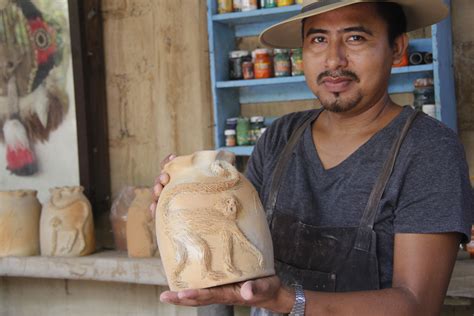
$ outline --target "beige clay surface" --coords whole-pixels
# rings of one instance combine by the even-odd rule
[[[176,290],[191,288],[203,288],[232,283],[274,274],[272,241],[262,205],[255,189],[247,179],[235,169],[232,164],[234,157],[232,153],[213,151],[201,151],[188,156],[177,157],[167,164],[164,169],[170,176],[170,181],[162,191],[156,211],[156,228],[159,249],[170,288]]]
[[[92,211],[90,203],[83,193],[83,188],[79,186],[67,187],[54,188],[50,190],[51,195],[49,201],[43,206],[40,223],[40,236],[41,254],[44,256],[57,256],[74,257],[88,255],[95,251],[95,238]]]
[[[128,211],[128,218],[126,226],[127,246],[129,257],[134,258],[152,257],[158,254],[156,240],[155,227],[153,219],[149,210],[149,207],[153,200],[152,193],[149,188],[135,188],[135,197],[132,202]]]
[[[0,192],[0,257],[11,256],[31,256],[39,254],[39,224],[41,205],[36,197],[37,191],[23,190],[21,191],[6,191]]]

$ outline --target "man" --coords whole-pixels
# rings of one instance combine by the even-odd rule
[[[301,14],[264,31],[259,38],[264,45],[275,47],[303,47],[304,70],[308,86],[321,102],[323,109],[289,114],[276,121],[266,132],[256,146],[248,165],[247,175],[257,189],[266,208],[275,248],[276,276],[210,289],[162,293],[161,300],[169,303],[193,306],[212,304],[239,304],[262,308],[278,313],[297,315],[439,315],[454,264],[459,244],[468,240],[472,221],[472,196],[463,149],[454,133],[435,120],[393,103],[387,92],[392,64],[399,62],[408,44],[406,31],[434,23],[446,16],[447,10],[441,0],[414,1],[371,1],[305,0]],[[154,189],[157,197],[168,180],[168,176],[162,173]]]

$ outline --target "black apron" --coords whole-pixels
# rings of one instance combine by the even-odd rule
[[[306,224],[283,210],[276,209],[277,200],[282,180],[296,144],[300,141],[303,133],[322,111],[312,113],[292,134],[279,159],[276,164],[272,177],[269,197],[266,204],[267,219],[272,233],[276,272],[284,284],[289,285],[296,283],[302,285],[305,290],[331,292],[338,292],[376,290],[380,288],[378,263],[376,249],[376,234],[373,229],[380,201],[394,167],[401,144],[418,112],[412,112],[398,136],[394,141],[375,185],[371,193],[358,227],[320,227]],[[275,315],[269,312],[259,309],[252,309],[252,315]]]

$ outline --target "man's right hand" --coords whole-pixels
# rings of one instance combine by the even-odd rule
[[[160,162],[161,171],[160,175],[155,179],[155,183],[153,189],[153,202],[150,206],[150,211],[153,219],[155,215],[155,211],[159,197],[165,185],[169,182],[170,178],[168,174],[164,172],[163,171],[164,166],[170,161],[176,157],[175,155],[171,154],[170,154],[163,160]]]

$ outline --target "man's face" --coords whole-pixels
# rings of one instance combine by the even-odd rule
[[[369,3],[363,3],[349,6],[306,19],[303,26],[303,34],[304,38],[303,49],[304,72],[308,86],[319,99],[326,110],[337,112],[347,112],[353,110],[368,108],[373,105],[383,97],[387,91],[389,77],[394,56],[394,50],[389,46],[387,24],[377,13],[375,6]]]

